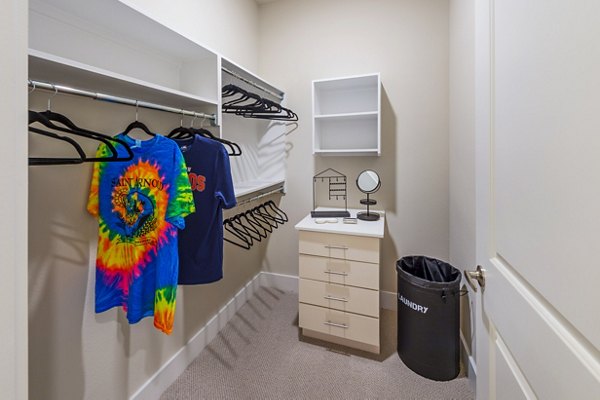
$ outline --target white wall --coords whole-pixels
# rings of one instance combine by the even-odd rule
[[[258,41],[258,7],[254,0],[172,0],[167,2],[163,0],[119,0],[122,2],[154,19],[164,25],[196,42],[204,45],[212,50],[253,71],[257,69]]]
[[[27,226],[27,139],[25,128],[27,117],[26,111],[27,47],[27,3],[19,0],[9,0],[1,2],[0,25],[0,91],[0,119],[3,125],[2,142],[0,149],[0,185],[2,192],[0,199],[0,302],[3,312],[3,320],[0,326],[0,386],[3,398],[12,399],[27,399],[28,394],[27,377]]]
[[[285,89],[289,106],[300,116],[299,128],[289,135],[287,161],[288,193],[281,203],[294,223],[302,218],[312,209],[312,175],[328,167],[332,167],[347,175],[350,183],[349,206],[360,207],[359,200],[363,196],[354,185],[357,174],[365,168],[373,168],[381,174],[382,188],[373,196],[387,212],[386,237],[383,241],[381,287],[387,291],[396,291],[395,261],[403,255],[422,254],[445,259],[449,257],[448,154],[448,2],[437,0],[384,0],[373,2],[354,0],[283,0],[259,6],[260,32],[259,71],[262,76]],[[382,157],[312,157],[311,106],[311,81],[315,79],[367,73],[380,72],[383,85],[382,110]],[[271,240],[264,266],[265,270],[294,275],[298,274],[297,235],[291,224],[278,230]]]
[[[449,184],[450,262],[460,270],[475,268],[476,262],[475,205],[475,0],[450,0],[449,27],[450,50],[449,75],[449,155],[450,165]],[[468,354],[474,358],[475,344],[474,297],[461,297],[461,329]]]

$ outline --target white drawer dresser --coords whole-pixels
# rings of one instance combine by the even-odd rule
[[[337,223],[318,224],[308,215],[295,226],[299,233],[299,324],[303,335],[375,353],[380,352],[380,303],[379,299],[380,241],[384,234],[384,217],[374,222],[359,220],[357,224],[344,224],[339,217]],[[357,210],[349,210],[354,217]]]

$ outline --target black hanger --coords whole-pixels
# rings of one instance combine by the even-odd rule
[[[128,125],[122,133],[123,135],[128,136],[131,131],[135,129],[139,129],[143,131],[150,136],[156,136],[156,134],[149,129],[146,125],[138,120],[138,101],[136,101],[135,120],[136,121],[134,121]]]
[[[265,206],[265,204],[261,204],[255,208],[254,212],[270,221],[272,221],[276,224],[271,224],[274,228],[278,228],[279,225],[284,223],[285,221],[277,216],[278,215],[272,215],[269,211]]]
[[[244,112],[240,112],[237,114],[249,118],[265,119],[274,120],[282,120],[289,121],[293,122],[298,121],[298,116],[291,110],[279,104],[267,99],[263,99],[264,106],[263,109],[250,109]]]
[[[167,137],[175,139],[188,139],[194,136],[194,132],[192,131],[193,123],[192,121],[192,127],[184,127],[183,124],[183,110],[181,110],[182,114],[181,115],[180,126],[173,129],[167,136]]]
[[[272,207],[271,202],[272,201],[267,201],[259,206],[259,208],[276,220],[278,222],[282,224],[283,224],[288,221],[287,216],[284,216],[278,212],[277,211],[277,210]]]
[[[259,224],[262,229],[269,233],[273,232],[274,225],[273,227],[266,219],[254,212],[254,209],[253,209],[251,210],[246,211],[247,216],[251,217],[253,221],[257,224]]]
[[[245,233],[246,234],[248,238],[249,237],[251,244],[253,240],[255,240],[259,242],[263,239],[256,229],[250,227],[244,224],[241,218],[242,217],[241,213],[236,215],[230,218],[230,220],[233,224],[237,224]]]
[[[261,102],[260,107],[252,107],[248,108],[248,111],[243,110],[237,113],[238,115],[249,116],[255,114],[274,114],[274,115],[278,114],[282,111],[282,107],[278,104],[270,100],[263,98]]]
[[[258,206],[253,208],[252,211],[255,217],[256,218],[260,221],[262,221],[266,223],[272,228],[277,229],[280,224],[280,223],[269,214],[265,212],[261,212],[260,208],[261,208],[262,204]]]
[[[98,158],[87,158],[86,161],[128,161],[133,159],[133,153],[127,143],[120,139],[79,127],[68,118],[65,115],[54,112],[49,109],[42,112],[37,112],[37,115],[30,115],[30,122],[39,122],[53,129],[60,130],[55,126],[49,126],[48,122],[57,122],[64,125],[72,131],[71,133],[81,136],[100,141],[106,144],[112,155],[108,157]],[[121,145],[127,153],[127,156],[123,157],[119,157],[117,151],[111,142],[115,142]],[[45,116],[46,120],[43,119]]]
[[[150,136],[156,136],[156,134],[149,130],[149,129],[145,124],[141,122],[136,120],[129,124],[122,133],[123,135],[128,136],[131,131],[135,129],[140,129]]]
[[[235,113],[241,110],[249,110],[249,109],[262,107],[263,102],[261,97],[253,93],[247,91],[235,85],[228,84],[222,90],[223,97],[232,97],[235,95],[239,96],[222,104],[222,109],[224,112]],[[249,103],[244,103],[250,100],[253,101]]]
[[[85,153],[79,144],[74,140],[68,137],[61,136],[51,132],[46,131],[33,127],[29,127],[29,131],[63,141],[69,143],[77,152],[80,158],[47,158],[31,157],[28,159],[29,165],[39,166],[40,165],[58,165],[79,164],[83,163],[86,157]]]
[[[285,221],[283,222],[287,222],[290,220],[289,219],[286,213],[273,202],[273,200],[270,200],[265,203],[267,205],[277,214]]]
[[[87,130],[78,127],[65,116],[48,110],[42,113],[29,110],[28,114],[29,118],[29,124],[39,123],[53,130],[70,134],[98,141],[104,143],[112,155],[105,157],[88,157],[76,141],[68,137],[62,136],[31,126],[29,126],[29,131],[49,137],[67,142],[73,146],[81,157],[77,159],[71,158],[31,158],[31,165],[54,165],[69,164],[100,161],[104,162],[125,161],[130,161],[133,157],[133,153],[128,145],[124,141],[100,133]],[[119,156],[114,144],[116,143],[121,144],[127,153],[127,156]],[[53,120],[67,126],[67,128],[54,124]],[[51,121],[48,117],[52,118]]]
[[[222,94],[227,97],[227,96],[231,96],[237,93],[241,92],[245,92],[244,90],[237,86],[232,84],[228,84],[222,88]]]
[[[269,99],[263,98],[256,94],[245,90],[235,85],[229,84],[222,88],[222,93],[223,97],[233,97],[228,101],[224,101],[222,105],[222,112],[231,113],[249,118],[290,121],[294,122],[299,120],[297,114],[291,110]]]
[[[167,136],[167,137],[175,139],[186,139],[193,135],[193,134],[190,129],[182,126],[181,126],[172,130]]]
[[[169,133],[168,137],[174,139],[183,140],[192,138],[196,134],[207,138],[213,140],[220,142],[227,146],[232,151],[227,153],[230,156],[239,156],[243,153],[241,149],[237,143],[233,142],[214,136],[209,130],[202,128],[190,128],[178,127]]]
[[[191,132],[216,141],[222,143],[230,148],[232,152],[228,152],[228,156],[238,156],[242,155],[242,151],[238,144],[234,142],[215,136],[208,130],[203,128],[190,128]]]
[[[226,112],[238,113],[247,110],[257,110],[264,109],[264,99],[258,95],[250,92],[244,91],[241,96],[235,99],[229,101],[225,103],[222,107]]]
[[[224,236],[224,240],[239,247],[249,250],[253,244],[246,238],[245,234],[244,234],[234,227],[230,219],[226,219],[223,223],[224,228],[240,240],[240,242],[233,241]]]
[[[263,238],[267,238],[269,232],[258,222],[253,219],[253,215],[251,211],[252,210],[248,210],[242,213],[241,214],[241,215],[253,229],[256,232]]]
[[[291,110],[280,105],[281,111],[276,114],[267,113],[263,114],[257,113],[253,113],[247,117],[261,119],[278,120],[294,122],[298,122],[298,116]]]

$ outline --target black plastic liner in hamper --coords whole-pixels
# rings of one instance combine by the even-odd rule
[[[432,258],[421,256],[407,256],[397,261],[398,291],[397,351],[403,362],[412,370],[420,375],[433,380],[444,381],[453,379],[458,375],[460,351],[459,342],[459,307],[461,272],[448,263]]]

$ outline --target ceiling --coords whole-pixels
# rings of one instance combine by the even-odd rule
[[[276,1],[279,1],[277,0],[254,0],[257,2],[255,3],[262,4],[270,3]]]

